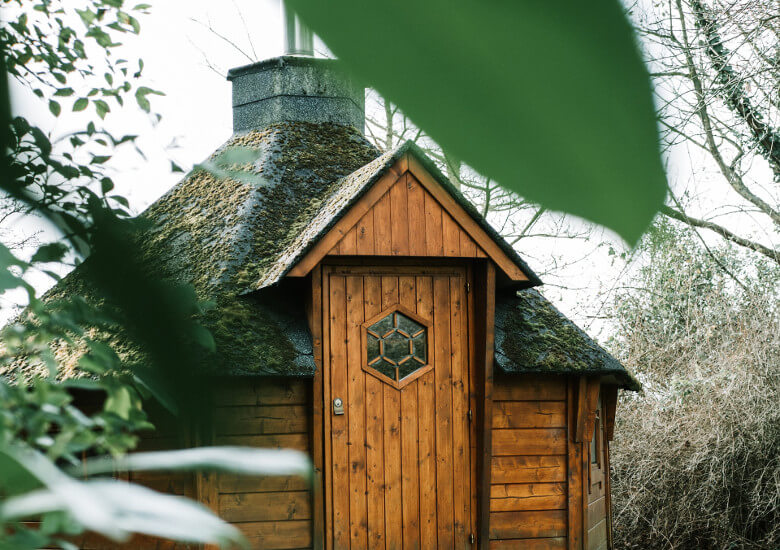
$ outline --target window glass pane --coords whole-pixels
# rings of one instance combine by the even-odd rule
[[[388,359],[397,364],[410,355],[410,348],[409,339],[401,335],[401,333],[395,331],[384,339],[384,351],[383,356]]]
[[[367,359],[368,363],[373,362],[380,354],[379,339],[370,334],[367,334]]]
[[[381,337],[384,337],[394,329],[393,322],[393,316],[392,314],[385,317],[371,326],[370,330],[375,333]]]
[[[426,332],[424,332],[413,338],[413,356],[422,362],[423,364],[427,362],[427,343]]]
[[[397,323],[398,329],[404,333],[409,336],[413,336],[425,328],[415,321],[407,317],[402,314],[397,314]]]
[[[407,376],[427,364],[427,333],[425,326],[412,319],[400,312],[395,312],[385,316],[379,321],[368,327],[366,337],[366,350],[367,364],[373,368],[396,381],[396,367],[399,366],[399,379]]]
[[[395,366],[383,359],[381,359],[377,362],[369,367],[372,368],[385,375],[393,380],[396,380],[396,373]]]

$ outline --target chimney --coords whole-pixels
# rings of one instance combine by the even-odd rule
[[[298,56],[282,56],[253,64],[232,69],[228,73],[228,80],[232,82],[233,130],[239,132],[262,128],[280,122],[304,122],[319,123],[328,122],[353,126],[362,133],[364,129],[364,88],[358,85],[340,70],[340,65],[337,60]]]

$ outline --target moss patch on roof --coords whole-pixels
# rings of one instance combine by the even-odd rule
[[[547,373],[611,375],[625,388],[637,391],[642,387],[626,368],[559,311],[535,289],[526,289],[515,293],[502,293],[497,295],[495,321],[495,361],[499,368],[507,374],[526,373]]]
[[[337,192],[339,180],[375,159],[380,154],[355,128],[335,124],[283,123],[261,130],[233,136],[213,157],[231,147],[247,148],[256,151],[255,161],[236,168],[253,178],[220,178],[204,170],[196,170],[141,215],[155,225],[142,241],[145,255],[152,262],[159,263],[165,277],[193,284],[199,294],[229,291],[239,293],[248,289],[278,262],[280,256],[309,224],[327,198]]]
[[[341,179],[374,160],[380,154],[355,128],[334,124],[284,123],[234,136],[212,155],[212,160],[233,146],[254,150],[255,161],[231,169],[236,172],[231,177],[220,177],[203,169],[195,170],[141,214],[145,228],[137,239],[141,264],[152,277],[193,286],[199,299],[217,304],[204,317],[203,324],[212,331],[217,347],[217,354],[203,353],[203,369],[223,374],[309,376],[315,372],[311,343],[304,316],[304,305],[277,287],[266,294],[287,297],[282,301],[255,294],[239,296],[277,262],[279,257],[315,217],[323,202],[337,191]],[[44,296],[49,303],[78,294],[94,305],[105,301],[90,284],[88,259]],[[110,343],[126,364],[144,363],[145,354],[122,327],[90,327],[87,336]],[[52,346],[63,378],[79,377],[78,362],[87,349],[77,337],[72,342],[56,341]],[[12,375],[17,369],[28,375],[46,373],[46,367],[19,357],[0,368],[0,375]]]

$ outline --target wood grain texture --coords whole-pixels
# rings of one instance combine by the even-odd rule
[[[490,542],[489,550],[564,550],[567,546],[566,538],[562,537],[544,538],[520,539],[496,540]]]
[[[333,416],[329,403],[325,414],[330,417],[330,458],[324,461],[331,468],[325,501],[330,503],[330,548],[467,548],[471,525],[470,472],[470,438],[466,411],[469,398],[468,357],[466,350],[465,270],[446,267],[429,274],[415,274],[414,270],[362,267],[325,269],[329,287],[328,343],[322,347],[330,350],[323,377],[330,389],[330,398],[343,397],[346,414]],[[360,342],[364,323],[382,311],[402,307],[430,322],[428,360],[434,368],[399,389],[369,374],[362,368],[365,350],[354,343]]]
[[[567,389],[567,415],[569,424],[567,442],[567,463],[568,497],[568,550],[584,550],[584,530],[582,493],[585,489],[582,466],[583,450],[584,444],[578,440],[577,429],[577,419],[580,415],[578,394],[583,385],[581,379],[570,378]]]
[[[566,428],[565,401],[521,401],[517,402],[505,401],[494,402],[493,415],[493,428]]]
[[[477,379],[479,396],[477,400],[479,429],[477,458],[478,462],[477,485],[478,517],[478,539],[484,546],[490,538],[491,521],[490,504],[490,487],[493,479],[492,462],[493,434],[492,423],[493,419],[494,379],[493,375],[496,278],[495,265],[488,260],[475,266],[474,278],[475,336],[475,351],[477,367],[481,372]]]
[[[311,519],[311,499],[308,490],[299,492],[260,493],[226,494],[219,495],[219,504],[220,516],[225,520],[230,522],[289,520]]]
[[[566,481],[567,477],[566,470],[566,455],[556,456],[501,456],[492,458],[492,481],[497,484],[504,483],[558,482]]]
[[[490,504],[490,528],[491,548],[561,548],[566,547],[568,518],[567,433],[567,380],[562,377],[528,375],[515,377],[502,377],[495,379],[493,387],[492,441]],[[498,544],[492,543],[499,539],[508,539]]]
[[[295,550],[312,547],[313,539],[309,521],[289,520],[291,521],[257,522],[240,523],[236,525],[246,537],[253,549]]]
[[[305,451],[313,449],[316,443],[313,433],[313,422],[317,415],[311,415],[313,386],[300,381],[252,381],[242,380],[221,388],[221,400],[214,413],[215,441],[219,444],[244,444],[256,447],[294,448]],[[308,480],[294,476],[259,477],[220,473],[214,475],[215,498],[220,516],[236,525],[245,532],[253,548],[282,549],[312,547],[316,500]],[[313,306],[309,316],[310,323],[315,316]]]
[[[540,375],[512,376],[504,375],[496,378],[494,386],[494,400],[499,401],[566,401],[566,382],[565,377],[552,375],[548,376]]]
[[[492,436],[493,442],[492,446],[493,456],[532,455],[560,455],[566,453],[566,430],[562,428],[536,429],[494,429]]]
[[[490,539],[543,538],[562,537],[566,535],[566,510],[549,510],[544,511],[498,512],[491,513],[490,524]]]
[[[285,405],[305,405],[307,401],[307,392],[306,383],[298,380],[282,379],[267,379],[260,383],[227,383],[216,386],[214,394],[214,405],[219,406],[236,406],[257,405],[262,406]]]
[[[427,189],[410,173],[406,173],[395,182],[355,223],[351,228],[339,228],[341,236],[328,252],[329,256],[366,256],[370,255],[463,258],[487,257],[485,253],[471,236],[457,221],[457,216],[447,211]]]
[[[513,511],[536,510],[566,509],[566,485],[562,483],[539,483],[535,484],[508,484],[492,485],[491,490],[491,511]]]
[[[314,472],[312,503],[313,510],[311,538],[313,550],[324,550],[324,526],[325,517],[324,506],[324,478],[323,474],[324,462],[324,428],[323,421],[324,403],[322,369],[323,362],[322,335],[322,266],[316,266],[311,273],[311,295],[307,297],[308,313],[307,317],[312,338],[312,347],[316,370],[313,378],[310,404],[311,424],[309,430]]]

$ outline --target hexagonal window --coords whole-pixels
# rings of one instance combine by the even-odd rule
[[[427,323],[415,314],[398,306],[391,311],[382,313],[365,324],[365,338],[366,360],[364,370],[400,388],[405,380],[427,366],[428,349],[427,338]]]

